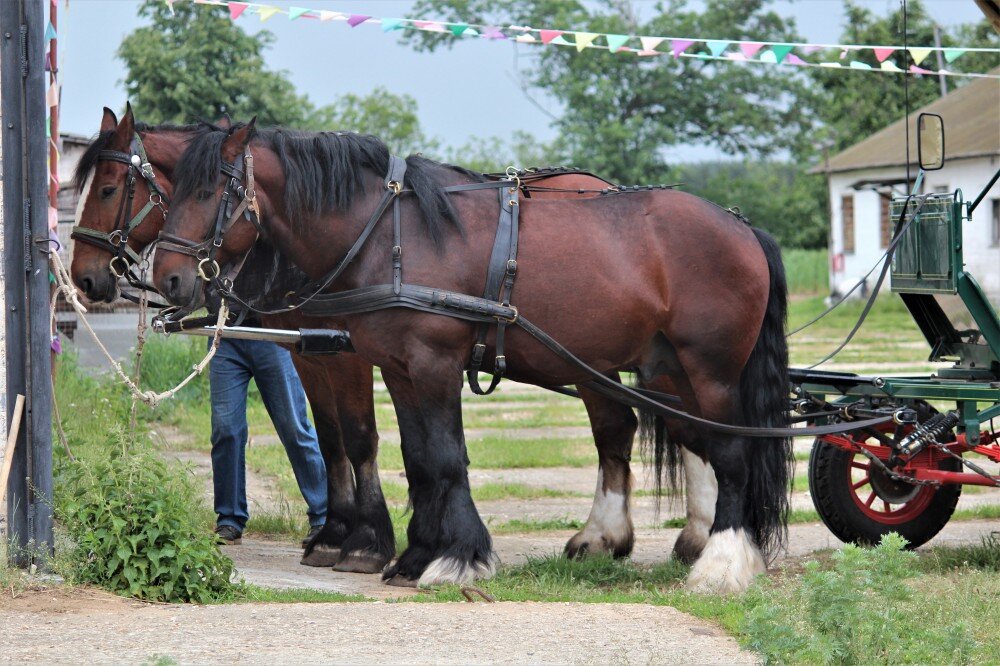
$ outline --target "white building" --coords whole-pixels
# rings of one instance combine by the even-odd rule
[[[843,294],[862,278],[876,263],[885,251],[892,233],[892,225],[889,219],[889,197],[906,193],[906,146],[904,121],[900,120],[813,168],[810,173],[827,173],[831,206],[830,285],[832,293]],[[943,169],[926,173],[922,192],[948,192],[961,189],[966,200],[974,199],[1000,167],[1000,79],[979,79],[961,87],[910,115],[910,151],[911,177],[915,178],[918,169],[915,125],[918,114],[923,112],[940,114],[944,118],[946,162]],[[966,266],[993,301],[1000,301],[1000,186],[998,182],[974,212],[972,221],[964,225],[964,254]],[[877,270],[867,281],[872,287],[877,277]]]

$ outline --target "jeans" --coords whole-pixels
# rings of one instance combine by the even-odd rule
[[[242,531],[249,517],[246,494],[245,451],[248,439],[247,400],[249,380],[254,378],[268,413],[285,448],[301,493],[307,504],[310,526],[322,526],[325,522],[328,497],[325,463],[319,450],[316,432],[307,416],[305,393],[288,351],[272,342],[223,339],[210,363],[212,426],[211,432],[214,503],[218,526],[228,525]]]

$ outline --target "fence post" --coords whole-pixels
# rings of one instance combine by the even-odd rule
[[[0,2],[0,91],[3,180],[3,266],[6,374],[6,415],[12,412],[12,398],[19,393],[26,395],[24,420],[13,459],[7,498],[8,533],[13,547],[9,553],[17,565],[44,564],[52,551],[52,473],[49,303],[47,173],[46,163],[47,145],[45,128],[44,17],[42,0],[4,0]]]

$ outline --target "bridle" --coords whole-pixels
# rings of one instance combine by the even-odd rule
[[[231,263],[224,273],[217,260],[218,253],[223,243],[225,234],[244,216],[256,229],[258,237],[264,233],[259,219],[254,184],[253,157],[248,147],[233,163],[222,162],[221,173],[228,178],[220,200],[215,222],[202,241],[196,242],[161,230],[158,235],[157,246],[159,251],[173,252],[190,256],[198,259],[197,274],[202,280],[211,284],[225,297],[231,297],[233,280],[240,271],[249,254],[249,250],[238,261]],[[196,293],[192,293],[190,301],[194,300]]]
[[[125,175],[125,195],[121,198],[112,231],[106,232],[78,225],[73,227],[70,237],[111,253],[112,257],[109,263],[109,270],[116,279],[125,278],[132,287],[147,291],[156,291],[152,286],[145,283],[131,270],[142,263],[142,259],[128,244],[129,234],[142,223],[154,208],[158,208],[165,219],[167,211],[165,204],[169,203],[168,197],[157,181],[140,136],[135,132],[130,146],[131,154],[113,150],[102,150],[98,155],[98,161],[116,161],[129,166]],[[137,176],[145,180],[150,190],[149,199],[139,212],[132,216]],[[123,294],[129,301],[136,298]]]

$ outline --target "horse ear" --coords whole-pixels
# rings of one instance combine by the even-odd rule
[[[235,130],[227,137],[222,146],[221,153],[224,160],[231,162],[235,160],[238,155],[242,154],[255,134],[255,127],[256,115],[249,123]]]
[[[114,146],[116,149],[124,152],[129,150],[134,134],[135,122],[133,112],[129,103],[127,103],[125,113],[115,129]]]
[[[100,129],[101,133],[115,130],[118,124],[118,120],[114,112],[109,107],[104,107],[102,120]]]

